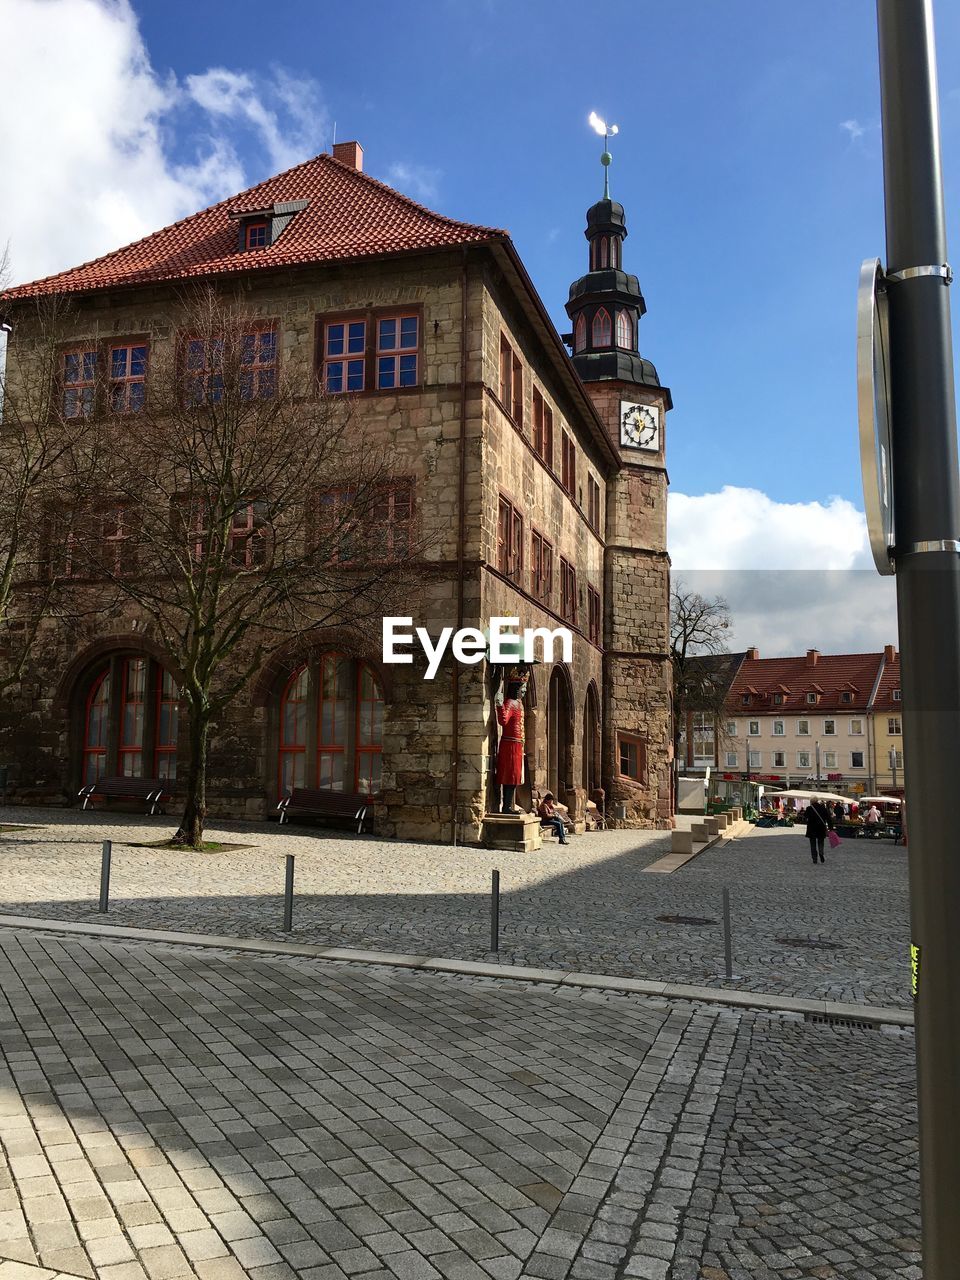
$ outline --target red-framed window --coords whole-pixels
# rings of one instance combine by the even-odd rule
[[[320,659],[317,731],[317,763],[316,786],[321,789],[341,791],[346,790],[346,752],[350,705],[349,662],[342,654],[325,652]]]
[[[617,314],[616,329],[618,347],[628,349],[634,348],[632,319],[626,310],[620,309]]]
[[[553,562],[554,552],[552,544],[537,530],[533,530],[531,543],[532,551],[532,593],[536,599],[549,604],[552,598],[553,578]]]
[[[497,543],[497,566],[501,572],[511,577],[520,577],[523,569],[523,516],[508,499],[500,496],[498,506]]]
[[[576,570],[565,558],[560,557],[560,614],[563,619],[575,625],[577,621],[577,593]]]
[[[611,321],[609,313],[605,308],[601,307],[594,315],[592,326],[592,344],[594,348],[607,347],[611,346]]]
[[[219,402],[223,400],[224,390],[223,359],[224,345],[222,337],[209,337],[189,336],[184,339],[185,395],[188,406]]]
[[[278,348],[277,333],[274,328],[265,328],[242,336],[241,343],[240,395],[245,400],[272,399],[276,393]]]
[[[122,700],[120,720],[120,733],[118,753],[119,775],[125,777],[143,777],[144,718],[146,695],[146,660],[142,658],[127,658],[123,661],[121,678]]]
[[[511,416],[516,426],[521,428],[523,420],[523,375],[522,362],[505,335],[501,332],[500,345],[500,386],[499,397],[502,405]]]
[[[110,348],[110,384],[109,391],[111,411],[119,414],[136,413],[143,409],[145,401],[145,384],[148,356],[148,346],[144,343],[115,345]]]
[[[618,747],[619,769],[621,775],[638,782],[643,782],[646,771],[646,742],[638,736],[626,734],[618,734]]]
[[[328,394],[338,394],[363,390],[365,383],[367,325],[365,319],[328,322],[323,327],[323,338],[322,388]]]
[[[308,667],[302,666],[292,674],[282,693],[280,703],[279,774],[279,795],[286,796],[294,787],[301,788],[306,785],[306,767],[308,703]]]
[[[245,227],[244,236],[244,246],[245,250],[264,248],[268,246],[268,229],[266,220],[259,219],[248,222]]]
[[[355,789],[358,794],[374,795],[379,793],[381,785],[383,729],[383,696],[381,688],[372,670],[365,664],[359,664],[358,671],[355,769]]]
[[[532,395],[533,413],[533,440],[535,452],[545,461],[548,467],[552,470],[553,466],[553,440],[554,426],[553,411],[545,401],[538,388],[534,387]]]
[[[412,480],[404,479],[380,486],[374,499],[370,517],[370,527],[366,550],[368,558],[374,561],[385,562],[406,560],[410,554],[413,543],[414,489]]]
[[[561,431],[561,483],[563,488],[572,495],[575,493],[576,474],[576,450],[573,437],[565,431]]]
[[[588,522],[593,529],[599,531],[601,526],[601,514],[600,485],[592,474],[587,475],[587,514]]]
[[[589,585],[587,589],[588,599],[588,639],[593,643],[599,646],[602,641],[602,630],[601,597],[596,588]]]
[[[415,314],[401,314],[379,317],[376,322],[376,384],[378,389],[387,389],[416,386],[419,382],[419,316]]]
[[[229,558],[231,566],[238,569],[253,569],[263,567],[266,559],[269,525],[269,503],[262,499],[255,499],[238,503],[233,514],[229,538]]]
[[[328,790],[351,791],[368,795],[378,794],[381,786],[384,716],[384,694],[372,666],[338,652],[323,652],[295,670],[283,686],[279,700],[278,783],[280,797],[289,793],[294,787],[313,786]]]
[[[98,353],[96,348],[86,347],[64,351],[61,369],[62,383],[62,399],[61,404],[63,417],[68,419],[87,418],[92,416],[96,407],[96,385],[98,369]]]
[[[136,512],[132,504],[120,502],[105,506],[99,510],[99,555],[104,571],[113,576],[122,576],[131,572],[135,568],[136,552],[135,526]]]
[[[170,673],[161,669],[157,692],[157,698],[155,728],[155,762],[154,773],[157,778],[173,781],[176,777],[177,769],[177,747],[179,723],[179,688]]]
[[[110,689],[110,676],[108,668],[100,674],[92,684],[86,700],[84,727],[82,773],[83,785],[90,785],[107,774],[107,743],[109,719]]]
[[[587,342],[587,331],[586,320],[582,313],[578,315],[575,325],[574,336],[574,342],[575,352],[579,352],[585,349]]]

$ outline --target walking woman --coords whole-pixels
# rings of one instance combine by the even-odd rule
[[[824,843],[828,830],[833,828],[828,808],[822,800],[814,798],[806,810],[806,826],[805,833],[809,841],[812,859],[813,863],[824,863]]]

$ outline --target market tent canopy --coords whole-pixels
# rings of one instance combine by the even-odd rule
[[[777,796],[785,798],[806,799],[818,799],[848,803],[851,798],[824,791],[794,790],[783,790],[766,793],[770,796]]]
[[[903,802],[901,798],[886,796],[864,796],[859,799],[859,803],[865,803],[888,804],[900,806]]]

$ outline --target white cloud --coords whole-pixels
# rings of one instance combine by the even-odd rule
[[[845,569],[866,568],[872,565],[864,515],[849,501],[839,497],[795,503],[776,502],[760,490],[726,485],[720,492],[693,496],[671,492],[668,507],[668,541],[673,564],[679,569]]]
[[[398,160],[388,167],[386,180],[390,185],[421,202],[426,202],[436,198],[442,170]]]
[[[668,506],[669,542],[674,577],[705,596],[723,596],[730,605],[733,627],[727,638],[732,652],[756,645],[764,657],[797,654],[815,646],[826,653],[875,651],[898,640],[894,580],[880,577],[872,567],[864,515],[849,501],[838,497],[801,503],[780,503],[758,490],[727,486],[717,493],[694,496],[671,493]]]
[[[865,131],[865,127],[856,119],[849,119],[840,123],[839,127],[848,132],[851,141],[855,141],[864,135]]]
[[[266,82],[218,67],[187,79],[185,87],[153,70],[128,0],[0,0],[0,76],[9,110],[0,138],[0,246],[9,239],[13,282],[45,275],[107,252],[249,185],[233,138],[224,135],[224,121],[251,129],[274,168],[287,166],[322,149],[325,120],[314,86],[276,70]],[[188,160],[174,161],[169,147],[173,129],[191,112],[201,118],[189,137]]]

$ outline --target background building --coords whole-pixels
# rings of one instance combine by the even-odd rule
[[[589,271],[570,288],[571,360],[506,233],[440,217],[363,174],[360,145],[345,144],[102,259],[0,295],[14,361],[27,368],[40,340],[33,303],[40,297],[67,296],[74,304],[71,332],[58,355],[57,398],[65,432],[75,417],[102,412],[135,414],[150,390],[150,365],[185,342],[183,284],[202,281],[229,295],[239,289],[258,318],[258,387],[267,395],[279,361],[307,394],[349,395],[368,426],[389,444],[403,501],[389,510],[391,527],[415,524],[429,548],[420,567],[419,622],[435,636],[443,626],[485,626],[491,616],[518,616],[521,626],[570,626],[575,636],[573,663],[536,668],[528,697],[527,789],[550,788],[581,817],[588,793],[603,785],[611,814],[634,826],[670,825],[672,810],[665,439],[670,394],[639,350],[639,321],[646,308],[637,281],[620,267],[626,229],[623,207],[605,198],[587,212]],[[448,659],[434,682],[423,682],[423,665],[383,667],[377,650],[334,624],[311,637],[310,651],[275,655],[216,725],[210,752],[209,797],[212,813],[262,818],[290,785],[325,786],[374,796],[379,831],[409,838],[476,837],[492,795],[496,729],[486,665],[459,668]],[[88,613],[71,633],[49,618],[39,632],[24,677],[0,710],[2,753],[12,763],[8,794],[12,799],[64,802],[97,776],[164,777],[174,787],[186,764],[178,672],[143,618],[129,606],[109,615]],[[102,361],[111,369],[109,405],[87,392],[87,375]],[[95,594],[95,580],[76,587]]]

